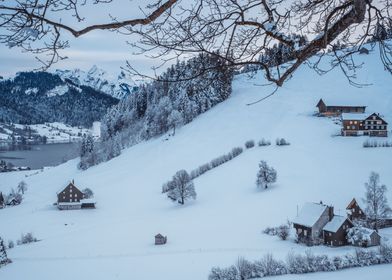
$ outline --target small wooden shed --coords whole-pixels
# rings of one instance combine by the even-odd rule
[[[167,237],[162,235],[159,232],[156,236],[155,234],[155,245],[163,245],[167,243]]]

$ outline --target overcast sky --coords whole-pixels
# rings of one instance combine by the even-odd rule
[[[64,32],[64,38],[69,39],[70,47],[60,53],[69,58],[52,66],[50,70],[59,69],[69,69],[78,68],[88,70],[94,65],[104,69],[116,75],[121,71],[120,67],[125,66],[127,60],[140,70],[152,74],[151,67],[155,62],[141,55],[134,55],[134,51],[125,41],[133,39],[127,36],[107,31],[94,31],[76,39]],[[118,20],[131,19],[142,16],[140,7],[144,7],[151,1],[145,0],[114,0],[111,4],[93,5],[88,7],[84,7],[79,11],[87,20],[80,25],[75,19],[66,14],[61,15],[62,22],[70,24],[76,29],[80,29],[87,25],[99,23],[105,23],[110,21],[109,14],[118,18]],[[20,49],[16,48],[10,49],[4,45],[0,45],[0,76],[8,77],[13,76],[16,72],[33,70],[41,66],[32,53],[23,53]],[[8,0],[8,5],[14,1]],[[156,64],[160,64],[157,60]]]

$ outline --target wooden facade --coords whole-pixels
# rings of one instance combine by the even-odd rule
[[[388,126],[387,122],[380,117],[379,114],[374,113],[368,116],[361,114],[342,114],[342,136],[355,136],[364,135],[380,137],[388,137]]]
[[[347,237],[347,231],[349,228],[353,227],[353,223],[347,218],[339,216],[334,216],[334,218],[325,226],[323,230],[323,234],[324,244],[331,246],[343,246],[348,244]]]
[[[64,189],[57,193],[57,205],[58,209],[63,210],[74,210],[81,209],[82,205],[81,201],[84,197],[84,194],[75,186],[73,181],[67,185]]]
[[[323,242],[323,227],[332,219],[333,215],[333,207],[325,205],[321,203],[307,203],[302,209],[297,218],[293,222],[293,227],[295,228],[298,242],[307,244],[308,245],[314,245],[319,244]],[[313,212],[310,216],[308,212]],[[308,218],[311,216],[311,219]]]
[[[320,115],[325,116],[338,116],[342,114],[343,113],[364,113],[366,109],[366,106],[362,106],[356,105],[358,106],[336,105],[328,105],[322,100],[324,99],[320,99],[316,106],[317,108],[318,106],[319,113]]]
[[[364,220],[366,219],[366,215],[364,211],[360,206],[356,199],[354,197],[352,200],[346,208],[348,218],[353,221],[358,220]]]
[[[388,135],[388,124],[385,120],[381,118],[379,114],[374,113],[367,117],[364,121],[364,131],[365,129],[364,135],[374,136],[383,137],[387,137]]]
[[[163,245],[167,243],[167,237],[160,234],[160,233],[156,235],[155,236],[155,245]]]

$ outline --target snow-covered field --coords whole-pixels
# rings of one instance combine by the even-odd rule
[[[346,205],[355,197],[363,196],[364,184],[372,170],[380,173],[381,181],[389,187],[388,198],[392,203],[392,172],[391,168],[392,148],[362,148],[365,137],[346,138],[334,136],[340,129],[331,119],[312,116],[319,97],[348,100],[352,103],[368,104],[367,113],[378,112],[392,125],[392,86],[390,74],[384,72],[375,55],[357,57],[366,61],[366,67],[359,76],[361,82],[373,85],[361,88],[351,87],[338,70],[320,77],[305,66],[273,96],[255,105],[245,105],[270,93],[274,88],[261,85],[265,82],[260,78],[248,80],[245,75],[236,78],[232,97],[177,131],[175,136],[166,141],[163,137],[139,144],[124,151],[120,157],[82,172],[76,168],[77,160],[70,161],[62,165],[28,177],[22,172],[0,174],[0,190],[6,192],[23,178],[29,187],[23,205],[0,210],[0,235],[6,240],[17,240],[23,232],[31,232],[42,241],[8,250],[13,263],[0,269],[0,279],[58,279],[171,279],[206,279],[212,266],[227,266],[233,264],[240,255],[252,260],[260,258],[267,253],[273,253],[275,257],[284,259],[289,251],[303,252],[310,248],[260,233],[265,227],[279,225],[296,216],[297,207],[308,201],[320,202],[334,205],[336,214],[344,214]],[[272,142],[272,146],[251,148],[233,160],[195,179],[197,200],[182,206],[173,203],[161,194],[161,186],[179,169],[190,170],[252,139],[258,142],[263,137]],[[56,192],[73,179],[80,188],[90,187],[98,203],[96,210],[58,211],[51,205],[56,199]],[[392,266],[383,265],[330,273],[278,277],[277,279],[389,279]],[[278,171],[278,182],[268,190],[257,190],[255,183],[259,160],[265,160]],[[354,251],[352,247],[333,248],[319,246],[311,248],[312,252],[336,255]],[[154,236],[157,232],[168,236],[168,243],[163,246],[153,246]],[[285,137],[291,146],[276,147],[274,143],[277,137]],[[392,238],[390,229],[381,233]]]
[[[78,141],[82,139],[83,135],[91,133],[96,137],[100,136],[99,126],[99,122],[95,122],[92,128],[88,129],[80,127],[73,127],[63,123],[55,122],[51,123],[29,125],[13,124],[16,129],[24,130],[26,127],[30,127],[33,132],[33,134],[37,134],[41,136],[47,136],[47,143],[62,143]],[[0,128],[2,128],[8,133],[0,133],[0,140],[5,140],[10,139],[10,136],[15,132],[7,128],[10,125],[0,124]],[[15,135],[18,135],[17,131]]]

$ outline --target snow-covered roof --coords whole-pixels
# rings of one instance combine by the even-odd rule
[[[326,210],[327,206],[323,204],[317,203],[306,203],[302,208],[299,214],[293,221],[293,223],[309,227],[311,227],[317,222],[324,212]]]
[[[347,218],[343,216],[341,216],[335,215],[330,222],[327,223],[323,229],[324,230],[331,232],[337,232],[339,229],[343,224],[346,220]]]
[[[347,205],[347,210],[349,205],[350,207],[350,205],[353,201],[354,200],[355,200],[359,207],[364,211],[366,207],[366,205],[364,204],[362,199],[360,198],[354,197],[352,201],[351,200],[348,206]]]
[[[333,98],[327,97],[329,98],[321,98],[327,107],[328,106],[335,106],[354,107],[365,107],[367,106],[360,103],[355,102],[357,101],[351,99],[337,98]]]
[[[368,114],[358,113],[342,113],[342,120],[364,120],[369,116]]]

